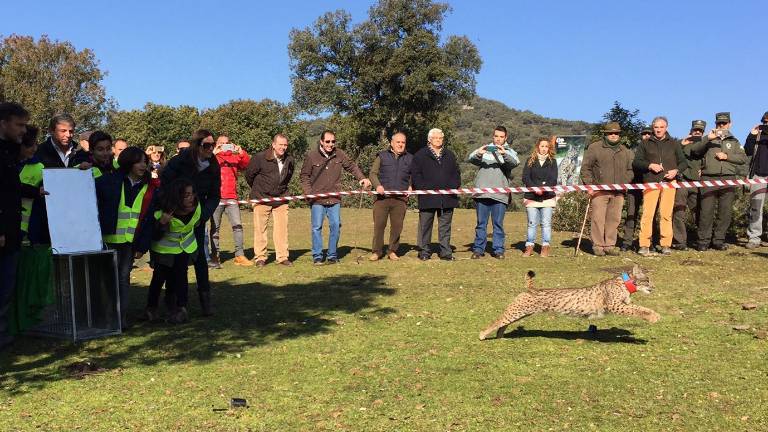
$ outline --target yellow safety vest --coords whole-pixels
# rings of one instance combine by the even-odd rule
[[[194,229],[198,224],[200,220],[201,210],[201,206],[198,204],[192,217],[186,224],[175,217],[171,219],[169,229],[160,240],[151,243],[151,250],[157,253],[175,255],[184,252],[190,254],[195,252],[198,247],[194,233]],[[155,219],[159,221],[162,216],[162,211],[157,210],[154,214]]]
[[[130,243],[134,240],[135,231],[138,225],[143,199],[149,185],[143,186],[137,195],[131,207],[125,206],[125,184],[121,189],[121,196],[118,208],[118,215],[115,234],[107,234],[103,235],[104,242],[117,244]]]
[[[103,175],[101,169],[95,166],[92,169],[93,179],[97,179]],[[113,158],[112,162],[112,166],[116,169],[120,168],[119,167],[117,160]]]
[[[43,179],[43,170],[44,166],[42,163],[26,164],[20,173],[20,179],[21,183],[37,187],[41,186]],[[24,233],[28,233],[34,198],[22,198],[21,231]]]

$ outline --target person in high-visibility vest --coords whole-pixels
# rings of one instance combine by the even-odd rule
[[[184,178],[180,178],[167,185],[163,185],[157,200],[156,210],[147,216],[142,230],[139,253],[147,250],[147,240],[151,238],[150,251],[150,261],[154,270],[154,276],[166,281],[166,289],[174,294],[175,304],[168,319],[169,323],[181,323],[187,321],[188,285],[187,267],[197,259],[199,251],[194,229],[201,223],[202,210],[195,193],[192,182]],[[160,286],[152,285],[148,293],[147,316],[157,315],[160,292]]]
[[[118,160],[120,168],[116,172],[103,175],[96,179],[96,191],[99,210],[99,218],[103,240],[108,249],[113,249],[117,252],[121,318],[123,330],[129,328],[130,324],[126,318],[129,307],[130,273],[133,266],[135,253],[134,240],[141,221],[141,211],[146,199],[150,199],[147,195],[150,177],[148,167],[148,158],[142,149],[135,147],[129,147],[122,152]],[[101,151],[106,139],[91,145],[96,152]]]
[[[113,154],[112,136],[102,131],[96,131],[91,133],[88,139],[89,143],[89,161],[80,163],[77,167],[82,170],[92,169],[94,179],[98,179],[103,175],[116,172],[119,167],[119,163]]]
[[[45,217],[45,211],[41,204],[43,197],[42,185],[44,164],[35,155],[38,148],[36,141],[39,130],[33,126],[27,126],[27,133],[22,140],[19,155],[19,175],[21,183],[22,205],[22,218],[21,222],[22,242],[49,243],[49,237],[40,233],[42,225],[38,220]],[[32,223],[34,230],[30,239],[30,223],[34,214],[36,221]]]

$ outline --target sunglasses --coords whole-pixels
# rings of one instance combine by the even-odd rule
[[[336,141],[337,140],[324,140],[324,143],[334,143],[335,145]]]
[[[213,143],[202,143],[201,147],[207,150],[213,148],[215,144]]]
[[[620,135],[620,133],[618,132],[607,132],[606,135]]]

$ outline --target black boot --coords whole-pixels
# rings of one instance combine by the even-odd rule
[[[213,311],[212,311],[210,291],[198,291],[199,296],[200,304],[202,312],[202,315],[207,317],[213,315]]]

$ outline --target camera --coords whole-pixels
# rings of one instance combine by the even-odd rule
[[[489,152],[494,153],[497,151],[497,146],[493,144],[488,144],[485,149]]]
[[[221,151],[229,151],[234,152],[236,147],[235,146],[234,144],[228,143],[227,144],[223,144],[221,147]]]
[[[760,134],[764,136],[768,135],[768,124],[763,124],[758,127]]]

